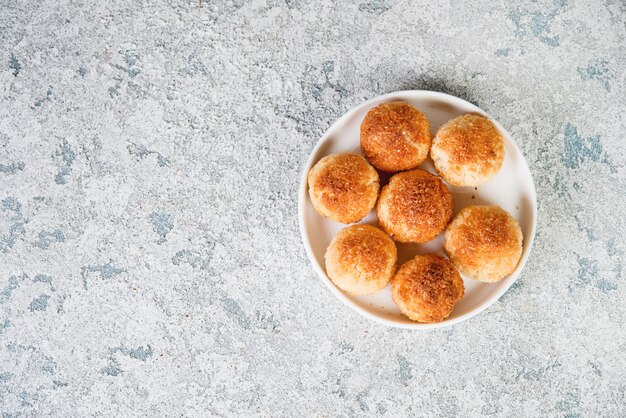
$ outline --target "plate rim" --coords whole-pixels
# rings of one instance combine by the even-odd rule
[[[380,324],[396,328],[419,330],[426,330],[449,327],[465,321],[479,314],[491,306],[504,295],[517,280],[524,269],[532,251],[536,232],[538,211],[536,190],[533,176],[525,156],[510,133],[494,118],[478,106],[468,101],[448,93],[426,90],[400,90],[373,97],[349,109],[325,130],[324,134],[320,137],[311,151],[302,170],[298,192],[298,213],[300,234],[309,261],[318,276],[330,291],[347,306],[369,319]],[[313,158],[319,149],[326,141],[331,131],[350,116],[359,110],[394,96],[405,96],[408,95],[422,95],[426,97],[443,99],[448,102],[456,102],[472,108],[477,112],[486,115],[496,126],[500,130],[505,133],[511,144],[522,158],[522,163],[530,177],[530,188],[532,200],[532,221],[530,237],[524,237],[527,242],[528,249],[513,273],[513,280],[490,297],[478,307],[458,317],[435,323],[400,323],[373,314],[360,306],[347,297],[344,292],[337,288],[322,269],[315,257],[305,230],[304,205],[308,195],[307,190],[308,186],[307,181],[308,173],[313,163]]]

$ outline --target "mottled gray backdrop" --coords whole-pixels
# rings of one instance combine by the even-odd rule
[[[626,4],[623,0],[475,1],[421,1],[363,0],[348,2],[290,0],[231,1],[209,0],[132,1],[4,0],[0,4],[0,410],[7,416],[205,416],[209,415],[312,416],[580,416],[626,416],[626,291],[625,276],[626,162]],[[313,145],[336,118],[365,99],[401,89],[428,89],[451,93],[479,105],[508,128],[524,152],[534,176],[539,198],[539,224],[534,250],[519,281],[498,303],[472,320],[444,331],[412,332],[391,329],[372,323],[343,306],[322,284],[307,261],[298,230],[296,198],[300,172]]]

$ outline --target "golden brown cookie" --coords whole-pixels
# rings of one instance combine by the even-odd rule
[[[504,159],[504,139],[494,124],[488,119],[482,116],[473,114],[466,114],[451,120],[439,128],[433,140],[430,152],[436,169],[440,176],[453,186],[479,186],[495,175],[500,169]]]
[[[451,263],[445,258],[435,255],[419,255],[401,266],[392,280],[391,291],[393,299],[403,313],[413,321],[428,323],[440,322],[449,316],[453,310],[454,306],[464,295],[464,284],[460,275]]]
[[[382,230],[370,225],[360,224],[347,227],[339,232],[332,241],[327,250],[325,255],[327,275],[341,289],[349,293],[357,295],[363,295],[375,293],[383,289],[389,282],[394,274],[397,258],[397,251],[395,243]]]
[[[460,211],[447,228],[445,234],[445,248],[451,260],[460,272],[474,279],[484,282],[497,282],[514,271],[522,255],[523,236],[519,223],[507,212],[497,206],[469,206]]]
[[[453,213],[452,195],[440,178],[420,169],[398,173],[391,177],[389,184],[382,189],[376,209],[381,227],[398,242],[411,242],[420,243],[430,241],[443,231]]]
[[[430,127],[429,122],[424,114],[406,102],[397,101],[381,104],[368,111],[361,125],[360,134],[361,149],[368,160],[377,168],[386,172],[395,172],[415,168],[426,159],[431,143]]]
[[[318,161],[309,172],[308,177],[309,194],[316,211],[321,215],[345,224],[357,222],[364,218],[375,205],[379,190],[379,176],[375,169],[362,157],[356,154],[342,153],[327,156]]]

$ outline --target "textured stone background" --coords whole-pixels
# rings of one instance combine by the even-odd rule
[[[232,1],[1,1],[0,6],[0,409],[8,416],[54,415],[187,416],[213,415],[312,416],[380,415],[621,416],[626,415],[625,199],[626,5],[622,0],[590,0],[453,2],[366,0],[343,2],[290,0]],[[431,89],[455,94],[481,106],[512,132],[531,166],[539,196],[539,226],[534,251],[520,280],[498,303],[472,320],[444,331],[410,332],[386,328],[364,319],[339,303],[316,277],[305,256],[298,231],[296,195],[301,168],[318,138],[336,118],[365,99],[400,89]]]

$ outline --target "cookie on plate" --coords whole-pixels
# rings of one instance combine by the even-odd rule
[[[464,295],[464,284],[460,275],[451,263],[445,258],[435,255],[419,255],[401,266],[392,280],[391,291],[393,300],[399,307],[402,313],[414,321],[426,323],[432,323],[439,322],[447,318],[453,310],[454,306]]]
[[[488,118],[474,114],[467,114],[455,118],[440,127],[433,140],[430,152],[438,174],[450,184],[456,186],[478,186],[484,183],[494,176],[501,168],[504,158],[504,140],[497,128]]]
[[[375,204],[379,193],[379,176],[375,169],[360,155],[349,153],[342,153],[327,156],[318,161],[311,169],[308,174],[309,195],[316,210],[319,214],[341,223],[348,224],[360,221],[371,211]]]
[[[424,114],[406,102],[395,101],[381,104],[368,111],[361,125],[360,132],[360,142],[362,151],[368,160],[377,168],[386,172],[395,172],[415,168],[426,159],[431,145],[430,125],[428,120]]]
[[[398,242],[407,243],[407,242],[422,243],[433,239],[444,230],[453,213],[453,203],[451,194],[441,179],[425,170],[416,169],[409,171],[398,173],[391,177],[389,184],[382,189],[376,208],[377,214],[381,227]]]
[[[521,257],[523,248],[523,236],[519,223],[508,212],[497,206],[470,206],[461,210],[447,228],[445,234],[445,248],[452,262],[461,273],[476,280],[484,282],[497,282],[515,270]]]
[[[397,258],[397,251],[395,243],[381,230],[371,225],[359,224],[345,228],[338,233],[332,241],[325,254],[326,269],[329,277],[340,289],[355,295],[363,295],[375,293],[386,287],[394,274]]]

